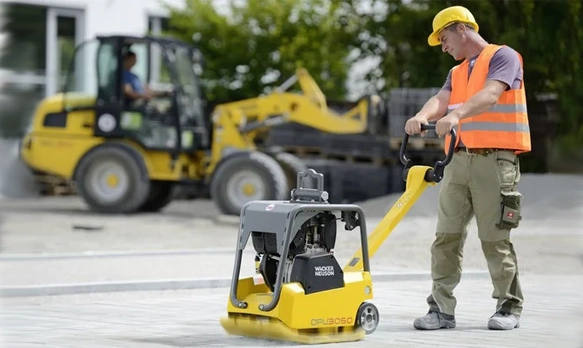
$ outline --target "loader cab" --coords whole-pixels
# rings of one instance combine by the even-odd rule
[[[204,113],[204,100],[201,94],[199,74],[202,68],[202,58],[198,49],[177,40],[155,37],[101,36],[83,43],[76,50],[63,95],[64,108],[69,112],[78,109],[91,109],[95,111],[94,119],[91,125],[94,136],[109,138],[121,138],[133,140],[148,150],[158,150],[178,153],[209,149],[209,120]],[[153,94],[149,99],[128,94],[126,89],[129,84],[137,94],[145,94],[149,89]]]

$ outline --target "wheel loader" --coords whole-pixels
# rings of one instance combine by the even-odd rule
[[[361,133],[367,130],[368,119],[382,108],[381,98],[374,95],[361,99],[352,110],[341,114],[328,108],[324,94],[306,70],[300,69],[274,92],[253,98],[218,105],[206,113],[201,80],[203,57],[197,48],[180,40],[150,36],[139,37],[112,35],[97,37],[82,43],[77,47],[61,92],[42,101],[36,109],[30,127],[21,144],[21,158],[35,173],[57,177],[74,183],[78,194],[91,210],[102,213],[157,212],[173,200],[176,187],[188,187],[211,197],[222,213],[236,216],[248,201],[262,199],[286,199],[294,186],[296,173],[306,169],[301,160],[289,153],[265,150],[257,144],[273,126],[293,121],[326,132],[342,134]],[[143,92],[141,97],[126,86],[132,83]],[[301,92],[288,91],[297,82]]]

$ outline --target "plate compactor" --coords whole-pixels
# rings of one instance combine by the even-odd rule
[[[404,166],[406,190],[369,236],[367,232],[365,216],[358,204],[328,204],[328,194],[324,189],[323,175],[311,169],[297,174],[297,188],[292,189],[290,201],[251,201],[242,208],[229,300],[227,304],[227,315],[220,320],[222,326],[230,334],[256,338],[310,344],[356,341],[375,331],[379,323],[379,310],[370,301],[373,297],[373,286],[369,260],[428,186],[435,185],[442,179],[444,168],[452,159],[456,133],[452,130],[452,140],[445,159],[437,162],[434,167],[413,165],[405,154],[408,136],[404,135],[400,151],[400,159]],[[338,219],[343,223],[346,230],[360,229],[360,248],[343,268],[334,256]],[[240,279],[242,255],[250,237],[256,254],[255,258],[257,275]],[[435,125],[426,125],[421,130],[435,130]],[[308,181],[312,181],[311,187],[304,186]]]

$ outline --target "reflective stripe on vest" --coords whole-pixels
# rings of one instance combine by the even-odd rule
[[[513,132],[530,133],[530,128],[528,124],[520,123],[496,122],[491,122],[472,121],[468,122],[460,123],[460,131],[502,131]],[[527,112],[527,106],[523,104],[496,104],[488,109],[488,112],[493,113],[512,113]],[[452,111],[464,104],[462,102],[457,104],[448,105],[448,114]]]
[[[512,113],[527,112],[527,106],[524,104],[496,104],[489,108],[487,112],[494,113]],[[464,104],[463,103],[453,104],[448,106],[448,113],[449,113]]]
[[[460,131],[498,131],[513,132],[530,133],[530,127],[526,124],[512,123],[490,122],[472,122],[468,123],[460,124]]]

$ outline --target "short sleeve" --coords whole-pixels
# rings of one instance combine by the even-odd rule
[[[508,46],[504,46],[495,52],[490,61],[487,79],[496,80],[504,83],[511,88],[514,89],[520,88],[523,73],[520,61],[517,52]]]
[[[442,89],[449,91],[452,91],[451,78],[452,72],[451,68],[450,71],[449,71],[443,86],[442,85]]]

